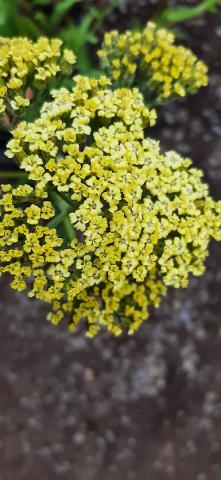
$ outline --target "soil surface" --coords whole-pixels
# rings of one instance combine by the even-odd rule
[[[104,334],[92,340],[86,340],[81,332],[71,336],[63,326],[56,328],[46,322],[47,307],[10,290],[6,281],[1,283],[0,298],[0,480],[221,480],[221,245],[212,243],[207,264],[207,271],[203,277],[191,280],[187,290],[171,290],[159,308],[133,337],[123,337],[116,339]],[[213,196],[221,199],[221,14],[213,16],[207,15],[185,24],[186,43],[208,63],[210,70],[210,86],[189,99],[161,109],[158,126],[152,130],[152,135],[161,140],[164,149],[175,148],[182,154],[191,156],[197,166],[203,168]],[[127,0],[123,9],[108,20],[109,26],[130,26],[134,14],[147,19],[155,3]]]

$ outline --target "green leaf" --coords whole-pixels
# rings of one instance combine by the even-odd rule
[[[63,41],[66,47],[73,50],[77,57],[77,66],[81,73],[87,74],[91,67],[91,63],[87,49],[86,41],[87,36],[82,28],[81,29],[81,25],[72,25],[60,32],[59,36]]]
[[[90,36],[90,28],[91,24],[95,18],[99,18],[97,16],[97,10],[95,9],[91,9],[83,18],[81,22],[78,26],[78,27],[82,41],[83,41],[84,38],[87,42],[88,36]]]
[[[0,0],[0,26],[5,26],[9,19],[13,17],[16,13],[16,1],[14,0]]]
[[[98,39],[97,35],[96,35],[92,32],[88,31],[87,36],[87,42],[91,44],[96,45],[98,43]]]
[[[87,72],[89,73],[87,73],[90,78],[95,78],[97,79],[103,75],[103,71],[98,69],[92,69],[94,68],[90,69],[91,70]]]
[[[15,26],[17,34],[23,36],[27,36],[35,40],[41,35],[42,35],[42,32],[36,24],[29,18],[25,16],[19,15],[18,14],[14,20],[15,22]]]
[[[125,0],[110,0],[110,5],[112,8],[116,8],[119,7],[125,3]]]
[[[204,0],[199,4],[195,6],[191,7],[183,7],[171,8],[167,8],[161,13],[160,17],[160,21],[162,20],[171,23],[175,23],[184,21],[189,20],[203,13],[208,11],[210,12],[214,12],[216,11],[216,7],[220,1],[214,0]]]
[[[37,11],[34,15],[34,20],[42,29],[43,27],[44,32],[47,33],[48,23],[48,18],[43,11]]]
[[[37,6],[39,5],[46,6],[50,4],[50,2],[51,4],[53,0],[34,0],[33,3],[33,4]]]
[[[59,2],[58,2],[54,8],[53,12],[50,18],[50,21],[51,27],[54,27],[58,25],[61,21],[70,8],[74,6],[76,4],[82,1],[80,0],[63,0]]]

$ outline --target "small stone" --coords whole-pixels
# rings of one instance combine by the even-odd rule
[[[85,434],[82,432],[76,432],[73,436],[73,441],[77,446],[81,446],[85,441]]]

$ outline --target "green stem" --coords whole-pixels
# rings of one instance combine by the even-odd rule
[[[52,190],[51,192],[50,190],[50,195],[56,200],[54,201],[60,203],[62,199],[67,204],[69,204],[75,211],[78,204],[78,202],[75,202],[70,199],[69,196],[62,192],[57,192],[59,191]]]
[[[22,178],[27,178],[27,174],[23,172],[18,171],[0,171],[0,178],[5,179]]]
[[[50,228],[55,228],[59,226],[64,220],[67,216],[70,210],[64,210],[64,211],[54,217],[47,225]]]
[[[54,191],[50,191],[49,194],[49,198],[51,198],[51,200],[54,206],[61,212],[57,215],[48,223],[48,227],[51,228],[55,228],[62,224],[64,233],[67,241],[72,241],[75,237],[75,232],[68,215],[72,210],[73,212],[73,204],[67,201],[70,200],[66,198],[65,194],[60,194],[60,192]]]
[[[59,210],[63,210],[63,208],[67,209],[67,202],[64,203],[64,202],[60,195],[54,190],[49,190],[49,198],[50,198],[52,202]]]
[[[68,215],[67,214],[63,221],[64,229],[68,239],[71,241],[72,240],[75,238],[76,238],[75,232],[73,228],[70,220]]]
[[[66,202],[75,210],[78,203],[79,202],[75,202],[70,199],[67,195],[60,192],[59,193],[59,194],[64,201]]]

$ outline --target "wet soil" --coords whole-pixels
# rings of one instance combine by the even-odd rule
[[[0,284],[0,480],[221,480],[221,245],[212,243],[207,264],[207,271],[202,278],[192,279],[187,290],[171,290],[159,308],[133,337],[123,337],[116,339],[104,334],[93,340],[86,340],[81,332],[70,336],[63,327],[54,328],[45,321],[47,307],[10,290],[6,281]],[[161,140],[164,149],[175,148],[184,155],[191,156],[197,166],[203,169],[213,195],[221,199],[221,14],[214,16],[208,15],[185,24],[186,41],[210,66],[210,86],[187,100],[161,108],[158,126],[152,130],[152,135]],[[119,14],[120,21],[129,26],[132,15],[139,14],[138,4],[129,0]],[[108,19],[109,25],[117,21],[115,16]]]

